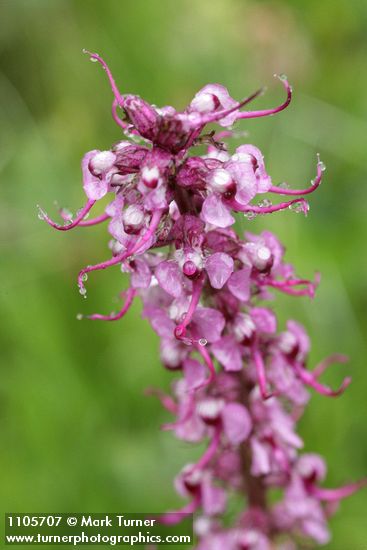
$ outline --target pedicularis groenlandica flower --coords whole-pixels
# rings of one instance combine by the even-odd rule
[[[327,519],[336,509],[340,500],[356,491],[365,481],[354,483],[336,489],[328,489],[321,486],[327,470],[323,459],[316,454],[300,453],[304,443],[296,431],[296,425],[309,399],[308,387],[330,397],[339,396],[351,381],[346,377],[338,389],[332,389],[321,381],[323,372],[332,363],[345,361],[345,356],[334,355],[324,360],[311,371],[308,367],[309,339],[302,325],[291,319],[279,332],[275,313],[260,301],[272,299],[271,290],[295,296],[313,296],[318,282],[298,278],[290,264],[284,262],[284,248],[275,236],[267,230],[258,235],[246,231],[242,239],[233,228],[237,211],[249,218],[290,208],[306,214],[309,207],[303,196],[312,193],[321,183],[325,167],[318,157],[315,178],[306,189],[292,189],[286,184],[274,185],[266,170],[262,153],[254,145],[240,145],[232,155],[223,140],[233,135],[232,126],[239,120],[273,115],[285,109],[291,101],[292,90],[285,76],[278,77],[286,92],[286,101],[277,107],[264,110],[243,110],[262,90],[239,102],[231,98],[226,88],[218,84],[209,84],[199,91],[185,110],[179,113],[171,106],[157,108],[136,95],[121,95],[106,63],[98,55],[87,52],[92,61],[100,62],[106,72],[113,91],[112,115],[125,137],[106,151],[92,150],[82,160],[83,187],[88,201],[74,218],[63,209],[64,226],[55,223],[40,209],[40,216],[56,229],[63,231],[108,222],[111,257],[96,265],[89,265],[81,270],[78,279],[79,293],[86,295],[85,282],[89,273],[116,265],[130,274],[130,287],[125,293],[125,302],[120,312],[108,315],[94,314],[86,318],[111,321],[120,319],[128,310],[137,294],[143,300],[143,313],[161,339],[160,355],[165,367],[181,375],[173,382],[172,396],[156,391],[163,405],[174,418],[163,427],[173,431],[178,439],[194,443],[206,441],[206,451],[196,463],[187,464],[176,478],[175,487],[187,504],[178,512],[195,512],[195,529],[199,550],[237,550],[295,549],[304,538],[324,545],[329,539]],[[242,494],[247,507],[229,528],[222,523],[228,500],[236,492]],[[111,201],[100,216],[92,219],[86,218],[95,203],[110,193]],[[258,197],[268,193],[295,198],[274,204]],[[208,123],[216,123],[225,128],[218,133],[204,131]],[[206,155],[195,156],[195,146],[207,145]],[[277,502],[267,497],[274,488],[282,495]]]

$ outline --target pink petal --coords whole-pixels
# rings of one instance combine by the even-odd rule
[[[210,283],[213,288],[217,289],[221,289],[227,281],[233,271],[234,263],[232,258],[228,255],[224,253],[218,252],[213,254],[207,259],[205,264],[205,268],[209,277]]]
[[[193,332],[195,332],[195,336],[206,339],[209,343],[217,341],[220,337],[225,325],[225,320],[222,314],[218,311],[212,308],[198,307],[195,312],[191,323]]]
[[[240,371],[242,368],[242,362],[241,349],[232,335],[226,335],[212,345],[211,349],[216,359],[219,361],[226,371]]]
[[[250,278],[251,268],[246,266],[239,270],[234,272],[230,277],[228,281],[228,287],[232,294],[237,298],[242,301],[247,301],[250,297]]]
[[[201,213],[200,215],[201,219],[207,223],[214,225],[218,227],[225,228],[231,226],[235,221],[235,220],[230,213],[229,209],[224,205],[219,194],[214,193],[205,199],[203,204]]]
[[[252,428],[252,423],[251,418],[246,408],[239,403],[227,403],[222,412],[222,416],[223,428],[229,442],[235,445],[239,444],[246,440],[250,433]]]
[[[183,366],[184,374],[188,389],[193,389],[201,385],[205,381],[206,377],[206,369],[204,365],[195,359],[188,358],[184,360]]]
[[[226,505],[226,500],[227,500],[225,491],[221,488],[213,485],[210,479],[204,479],[202,485],[202,504],[203,510],[206,515],[216,515],[224,512]]]
[[[107,193],[108,189],[108,181],[104,178],[100,179],[92,174],[89,169],[89,163],[94,156],[101,151],[94,150],[89,152],[84,156],[82,160],[82,164],[83,184],[84,190],[88,198],[92,200],[99,200]]]
[[[277,328],[277,323],[275,314],[271,310],[266,308],[259,307],[257,308],[251,308],[251,316],[258,330],[258,331],[268,333],[275,333]]]
[[[175,261],[170,260],[168,261],[164,261],[159,264],[158,265],[155,270],[155,275],[160,285],[167,293],[176,298],[180,296],[182,292],[183,288],[183,277],[178,265]]]

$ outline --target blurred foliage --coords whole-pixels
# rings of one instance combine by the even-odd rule
[[[168,386],[174,377],[160,366],[157,352],[158,340],[146,322],[140,319],[140,306],[135,306],[126,319],[116,324],[77,322],[76,313],[114,309],[113,297],[128,283],[117,269],[90,277],[87,302],[76,291],[75,277],[81,266],[108,257],[105,228],[80,229],[66,235],[54,232],[36,218],[36,202],[55,214],[54,200],[75,210],[83,203],[79,160],[87,149],[107,148],[121,137],[110,116],[111,93],[103,71],[80,53],[84,47],[98,52],[108,60],[122,90],[139,94],[155,104],[172,104],[182,109],[201,86],[208,82],[221,82],[239,99],[264,83],[270,88],[258,105],[274,105],[283,94],[272,73],[287,72],[296,92],[290,108],[279,116],[241,123],[240,128],[249,132],[248,140],[263,149],[273,179],[298,186],[309,181],[315,171],[317,151],[327,166],[325,183],[312,198],[308,219],[290,211],[240,224],[250,230],[274,229],[287,245],[287,256],[302,276],[311,276],[316,269],[322,272],[322,283],[315,300],[276,298],[281,324],[290,315],[306,324],[313,341],[312,362],[335,350],[351,355],[350,366],[336,368],[326,376],[335,385],[348,370],[355,381],[343,398],[332,400],[314,396],[300,427],[308,449],[324,454],[330,467],[326,484],[333,486],[365,476],[367,463],[366,412],[366,344],[367,262],[363,260],[367,233],[366,220],[367,48],[367,3],[357,0],[260,1],[252,0],[0,0],[0,88],[1,252],[2,274],[0,291],[2,368],[0,380],[1,500],[3,511],[160,511],[181,504],[172,487],[172,477],[196,451],[157,428],[168,418],[154,398],[143,396],[145,386]],[[328,548],[338,550],[366,548],[365,513],[366,491],[345,501],[332,523],[334,538]]]

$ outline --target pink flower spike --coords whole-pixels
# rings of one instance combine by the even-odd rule
[[[315,486],[311,485],[308,489],[311,495],[317,498],[317,499],[329,502],[338,501],[348,497],[367,485],[367,479],[364,479],[357,482],[349,484],[339,488],[333,489],[322,488]]]
[[[326,371],[328,367],[334,363],[345,363],[349,361],[349,357],[345,355],[341,354],[332,354],[332,355],[326,358],[322,361],[314,368],[312,372],[314,377],[318,378]]]
[[[85,316],[86,319],[95,320],[111,321],[115,321],[121,319],[127,312],[131,306],[136,293],[135,289],[130,288],[126,292],[126,299],[124,304],[121,310],[117,313],[111,313],[110,315],[94,314]]]
[[[108,66],[102,58],[96,53],[92,53],[87,50],[88,49],[83,49],[83,53],[84,53],[90,56],[90,60],[92,61],[96,61],[100,63],[106,72],[111,85],[112,90],[117,101],[120,106],[123,107],[123,98],[120,92],[119,91],[111,72]]]
[[[315,378],[314,373],[308,371],[296,362],[292,362],[291,366],[292,365],[298,377],[307,385],[311,387],[316,391],[321,394],[330,397],[336,397],[342,394],[352,381],[351,377],[345,377],[341,385],[337,390],[333,390],[327,386],[321,383]]]
[[[304,189],[290,189],[274,186],[269,187],[269,192],[284,195],[304,195],[309,194],[313,192],[318,188],[322,181],[323,173],[325,170],[324,164],[318,159],[317,168],[317,173],[316,178],[312,181],[312,185],[308,188]]]
[[[225,204],[229,207],[238,212],[250,212],[258,214],[268,214],[272,213],[286,209],[290,207],[295,203],[299,203],[301,211],[306,215],[307,215],[309,208],[308,202],[305,199],[299,198],[289,201],[270,206],[264,207],[252,205],[242,205],[233,199],[225,201]]]
[[[48,215],[38,206],[39,212],[39,217],[44,220],[52,227],[57,230],[62,231],[67,231],[81,224],[84,218],[90,211],[94,205],[96,201],[89,199],[79,212],[76,217],[71,223],[64,225],[57,224],[57,223],[50,219]]]
[[[262,355],[258,349],[254,345],[252,348],[252,356],[255,364],[258,380],[261,395],[264,400],[266,400],[276,395],[274,392],[268,392],[267,387],[267,383],[265,367]]]
[[[242,112],[238,113],[237,120],[242,119],[255,118],[273,115],[284,110],[289,104],[292,98],[292,89],[286,77],[282,76],[274,75],[275,77],[279,79],[287,92],[287,96],[285,101],[280,105],[274,108],[270,109],[263,110]]]

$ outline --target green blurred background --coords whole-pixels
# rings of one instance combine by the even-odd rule
[[[157,353],[158,341],[146,321],[140,320],[140,305],[136,305],[124,321],[108,324],[76,321],[76,313],[114,310],[114,296],[128,283],[117,270],[93,275],[88,282],[88,301],[78,294],[75,279],[80,267],[108,257],[107,235],[103,227],[77,230],[66,234],[54,232],[37,218],[36,203],[55,215],[54,200],[75,210],[84,202],[79,162],[85,151],[95,148],[106,149],[121,136],[110,116],[111,93],[104,72],[80,53],[84,47],[102,54],[109,63],[123,92],[137,93],[157,105],[172,104],[182,109],[206,82],[220,82],[227,86],[234,97],[241,98],[265,83],[269,93],[256,104],[272,106],[282,98],[281,86],[272,78],[273,72],[286,72],[295,88],[294,100],[287,111],[275,117],[240,123],[240,129],[250,132],[247,140],[263,149],[272,178],[300,187],[315,174],[316,151],[327,166],[325,182],[311,198],[311,211],[307,218],[291,211],[240,223],[251,230],[274,229],[287,245],[287,259],[295,264],[298,274],[311,277],[316,269],[322,272],[322,283],[315,300],[278,297],[277,306],[281,323],[290,315],[304,323],[313,337],[312,362],[336,350],[351,355],[350,366],[335,367],[325,378],[334,385],[349,371],[355,381],[343,398],[332,400],[314,395],[300,427],[308,449],[324,454],[330,466],[326,485],[333,486],[365,476],[367,461],[366,394],[366,326],[367,282],[366,241],[367,168],[365,147],[367,131],[367,3],[360,0],[257,1],[230,0],[0,0],[0,56],[1,283],[0,470],[1,507],[3,511],[162,511],[182,504],[172,488],[172,478],[182,465],[200,452],[157,429],[168,417],[154,398],[143,395],[145,386],[168,387],[173,377],[160,366]],[[344,502],[332,522],[334,538],[328,548],[335,550],[367,549],[366,490]]]

